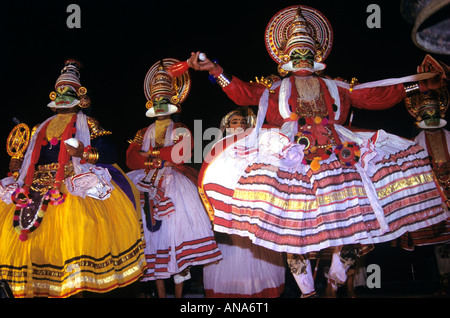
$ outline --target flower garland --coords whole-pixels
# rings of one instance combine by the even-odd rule
[[[315,171],[319,170],[321,161],[328,159],[333,152],[331,143],[317,146],[317,140],[322,144],[327,142],[324,127],[328,125],[329,120],[329,116],[322,117],[316,117],[312,118],[308,117],[300,117],[295,113],[291,113],[291,120],[297,120],[300,126],[308,126],[309,130],[302,130],[296,134],[295,139],[297,143],[305,145],[304,152],[305,155],[303,160],[303,164],[309,164],[311,169]]]
[[[26,241],[28,238],[28,234],[32,232],[38,228],[42,222],[45,213],[49,205],[58,205],[64,203],[67,194],[61,194],[60,189],[64,176],[64,169],[70,158],[64,142],[60,142],[60,150],[58,156],[58,161],[60,165],[56,173],[53,187],[44,194],[41,201],[37,212],[29,226],[23,227],[20,221],[23,211],[23,209],[31,205],[32,201],[29,197],[30,185],[32,184],[35,170],[35,166],[39,159],[42,146],[47,145],[46,132],[49,122],[39,131],[35,145],[32,151],[31,161],[24,182],[24,186],[15,190],[11,197],[12,201],[16,204],[16,208],[13,219],[13,227],[19,235],[20,241]],[[69,139],[76,131],[75,124],[77,117],[75,113],[61,136],[61,141]],[[54,145],[54,142],[50,144]]]
[[[23,209],[27,207],[28,205],[23,206],[23,205],[16,204],[16,209],[14,213],[13,222],[13,226],[19,236],[20,241],[24,241],[28,239],[28,234],[32,232],[37,229],[40,225],[42,221],[44,215],[49,203],[48,196],[45,196],[41,201],[39,206],[38,211],[35,215],[33,220],[31,221],[29,226],[23,227],[20,221],[22,215]],[[23,197],[28,197],[28,195],[22,191],[24,189],[19,189],[19,194]],[[29,200],[31,204],[31,199]]]
[[[295,139],[296,142],[305,146],[304,151],[305,156],[303,160],[303,164],[309,164],[311,169],[315,171],[319,170],[321,165],[320,162],[330,157],[330,155],[334,153],[338,159],[343,165],[348,167],[352,166],[358,162],[361,155],[359,146],[356,143],[347,141],[334,147],[332,144],[325,144],[327,136],[321,132],[320,127],[328,124],[329,120],[328,116],[321,118],[322,117],[308,118],[300,117],[296,114],[292,112],[291,117],[292,120],[297,120],[300,126],[306,125],[309,129],[300,131],[296,134]],[[317,146],[317,144],[324,144],[321,146]]]

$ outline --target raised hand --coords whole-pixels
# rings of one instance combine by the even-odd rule
[[[200,71],[207,71],[212,72],[217,66],[215,63],[210,60],[204,55],[203,56],[204,59],[202,60],[199,59],[199,55],[202,53],[199,51],[197,52],[193,52],[192,51],[191,56],[187,61],[188,65],[195,70]]]

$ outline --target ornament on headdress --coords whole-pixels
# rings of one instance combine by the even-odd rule
[[[191,82],[189,74],[186,70],[178,76],[174,76],[167,70],[173,65],[180,62],[179,60],[171,58],[167,58],[157,62],[150,68],[145,77],[144,84],[144,93],[147,99],[146,108],[149,110],[145,113],[147,117],[152,117],[169,115],[180,111],[181,107],[181,103],[185,100],[190,90]],[[162,105],[165,107],[154,107],[157,105]]]
[[[450,103],[449,93],[448,88],[444,87],[435,90],[431,90],[424,93],[414,95],[405,99],[405,104],[409,114],[416,119],[416,124],[419,128],[426,129],[435,129],[444,127],[447,123],[444,119],[445,115]]]
[[[327,58],[331,50],[333,39],[333,31],[331,25],[326,17],[319,11],[310,7],[302,5],[298,5],[288,7],[280,11],[272,17],[267,26],[265,32],[265,42],[267,50],[271,57],[279,66],[280,75],[284,75],[288,72],[294,70],[289,65],[291,53],[296,49],[301,54],[308,54],[308,52],[314,54],[314,70],[318,71],[324,69],[325,65],[321,63]]]
[[[78,96],[80,100],[79,106],[82,108],[86,108],[90,107],[91,103],[89,96],[87,96],[87,89],[84,87],[80,87],[77,91]]]
[[[77,94],[80,96],[86,95],[87,91],[88,90],[84,87],[79,87],[77,91]]]

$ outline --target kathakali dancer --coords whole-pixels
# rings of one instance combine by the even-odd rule
[[[450,103],[450,96],[447,88],[445,87],[412,96],[406,99],[405,103],[409,113],[416,119],[416,125],[422,131],[415,137],[414,141],[426,149],[430,156],[433,170],[448,205],[450,196],[450,131],[444,128],[447,123],[444,118]],[[414,250],[414,246],[420,246],[435,245],[434,248],[440,279],[440,293],[445,294],[449,292],[450,267],[450,219],[403,235],[392,244],[398,246],[406,250]],[[433,61],[429,55],[425,59]],[[426,61],[422,64],[426,66]]]
[[[47,106],[57,113],[35,127],[23,158],[16,152],[25,150],[16,148],[29,136],[28,126],[21,124],[12,131],[8,140],[8,148],[13,156],[9,168],[14,175],[1,179],[0,194],[0,278],[8,283],[15,297],[68,297],[83,291],[102,293],[131,284],[142,276],[146,267],[141,219],[139,208],[138,191],[116,163],[117,155],[110,132],[103,129],[95,118],[86,116],[82,109],[90,106],[90,100],[86,94],[87,90],[80,83],[79,62],[68,59],[55,85],[55,91],[50,94],[51,101]]]
[[[450,154],[449,150],[450,142],[450,132],[443,128],[447,123],[444,117],[449,105],[449,90],[445,87],[440,89],[432,90],[406,98],[405,102],[409,113],[416,118],[416,124],[418,128],[423,130],[413,140],[426,150],[430,156],[432,169],[437,179],[438,188],[442,190],[442,195],[445,201],[449,204],[450,186],[449,176],[450,172]],[[450,241],[450,218],[439,223],[411,232],[406,233],[396,240],[397,245],[406,250],[413,250],[415,246],[420,246],[444,243]]]
[[[216,233],[216,240],[223,256],[223,260],[204,266],[203,271],[203,283],[206,297],[211,298],[222,298],[226,297],[245,298],[274,298],[280,296],[284,289],[285,281],[285,262],[282,253],[264,248],[264,247],[253,244],[249,238],[236,235],[230,235],[222,233]],[[249,128],[253,127],[256,121],[256,117],[250,108],[242,107],[230,112],[221,120],[220,130],[227,136],[232,139],[239,133],[243,132]]]
[[[172,58],[166,58],[154,64],[145,75],[144,92],[148,102],[146,116],[157,119],[150,126],[139,130],[131,142],[127,151],[127,165],[132,171],[127,174],[141,192],[142,214],[146,244],[145,253],[148,265],[142,281],[156,280],[158,296],[165,297],[164,279],[174,276],[176,297],[182,297],[183,282],[191,277],[189,271],[191,266],[206,264],[220,260],[222,256],[215,241],[211,223],[200,199],[197,189],[198,172],[184,163],[189,161],[193,145],[191,133],[184,124],[174,122],[170,116],[180,111],[181,104],[186,98],[191,88],[191,80],[188,71],[174,77],[166,71],[168,67],[180,61]]]
[[[351,244],[370,244],[391,241],[404,234],[444,221],[448,216],[448,211],[437,188],[426,151],[417,144],[381,130],[374,132],[354,132],[343,127],[351,105],[358,108],[382,110],[401,102],[405,97],[419,91],[442,86],[441,76],[429,73],[398,79],[392,79],[356,85],[320,76],[316,73],[325,69],[324,61],[330,52],[333,40],[331,24],[322,13],[308,6],[298,5],[285,8],[273,16],[265,30],[265,41],[269,54],[279,65],[278,70],[283,79],[275,82],[272,77],[259,79],[255,82],[245,82],[236,77],[227,75],[220,66],[207,58],[198,60],[199,52],[192,54],[187,63],[195,70],[208,71],[231,100],[240,106],[259,105],[256,126],[252,133],[220,151],[213,149],[217,155],[202,167],[199,183],[200,192],[209,198],[214,214],[214,231],[248,237],[256,244],[277,251],[301,255],[331,247],[337,247],[330,270],[336,279],[346,281],[345,267],[339,256],[340,246]],[[307,258],[296,279],[304,295],[314,293],[314,287],[309,260]],[[264,118],[274,129],[262,129]],[[413,83],[403,84],[403,81],[420,80]]]

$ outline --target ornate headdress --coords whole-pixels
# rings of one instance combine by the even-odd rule
[[[449,93],[448,88],[444,87],[435,90],[431,90],[427,92],[414,95],[405,99],[405,105],[410,115],[416,118],[416,124],[419,128],[426,129],[435,129],[444,127],[447,123],[444,119],[445,115],[450,103]],[[427,119],[433,117],[440,120],[431,121]]]
[[[280,11],[272,17],[265,30],[265,43],[268,51],[273,60],[279,64],[279,69],[286,71],[295,71],[290,64],[290,53],[294,50],[310,50],[315,56],[314,70],[321,70],[325,68],[325,65],[321,63],[325,60],[330,53],[333,41],[333,31],[331,25],[326,17],[319,11],[310,7],[302,5],[288,7]]]
[[[86,95],[87,89],[80,84],[80,71],[81,65],[78,61],[71,59],[68,60],[66,60],[64,68],[61,70],[61,74],[58,78],[55,84],[55,90],[59,93],[63,93],[70,88],[74,90],[77,94],[77,98],[71,104],[65,105],[56,105],[55,100],[57,98],[57,94],[55,91],[51,92],[49,97],[52,101],[46,106],[53,108],[70,108],[78,105],[83,108],[86,108],[90,106],[90,98]]]
[[[284,51],[285,55],[289,57],[293,50],[298,49],[303,50],[307,50],[311,51],[316,56],[316,45],[315,41],[313,37],[314,31],[304,17],[302,13],[300,7],[297,13],[293,20],[290,24],[287,29],[287,40]]]
[[[178,76],[174,77],[167,71],[168,67],[181,61],[173,58],[167,58],[157,62],[150,68],[145,77],[144,86],[144,93],[147,99],[146,106],[148,110],[145,115],[148,117],[153,117],[173,114],[181,111],[181,104],[186,98],[190,90],[191,84],[190,76],[187,71]],[[155,111],[154,103],[164,98],[170,100],[167,111],[161,112]]]
[[[426,129],[434,129],[443,127],[448,123],[442,118],[444,118],[450,102],[450,96],[447,87],[443,87],[438,89],[410,96],[405,99],[405,105],[410,115],[416,118],[416,124],[419,128]],[[431,56],[427,54],[421,64],[417,68],[417,73],[434,72],[445,73],[448,68],[445,64],[435,59]]]

